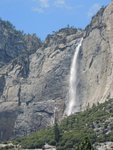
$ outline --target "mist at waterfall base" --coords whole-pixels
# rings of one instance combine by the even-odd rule
[[[78,65],[77,62],[78,56],[80,49],[80,48],[82,44],[83,38],[81,38],[76,48],[72,62],[70,70],[70,74],[69,85],[69,101],[67,105],[66,111],[66,115],[69,116],[74,113],[77,112],[76,107],[78,106],[77,103],[77,99],[76,101],[77,95],[76,96],[77,92],[77,69]]]

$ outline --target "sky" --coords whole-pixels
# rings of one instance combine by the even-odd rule
[[[85,27],[90,21],[92,16],[103,6],[105,6],[110,3],[111,0],[0,0],[0,17],[1,19],[10,21],[16,28],[16,29],[24,31],[25,33],[29,33],[31,34],[36,33],[38,37],[39,37],[43,40],[45,39],[48,34],[52,34],[54,32],[52,31],[57,31],[62,28],[69,26],[67,25],[79,28],[85,28]]]

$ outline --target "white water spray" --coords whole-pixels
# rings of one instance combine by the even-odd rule
[[[82,38],[79,43],[77,47],[76,46],[76,50],[72,61],[70,73],[69,88],[69,103],[68,104],[66,113],[68,116],[76,112],[76,110],[74,110],[77,105],[76,97],[77,85],[77,60],[80,48],[82,44],[83,38]]]

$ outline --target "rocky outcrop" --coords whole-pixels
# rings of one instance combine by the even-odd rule
[[[112,150],[113,146],[113,142],[104,142],[106,143],[101,143],[97,144],[96,149],[99,150],[107,150],[105,149],[109,150]]]

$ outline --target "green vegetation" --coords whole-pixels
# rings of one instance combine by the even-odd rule
[[[53,127],[38,131],[27,137],[20,138],[15,141],[14,141],[17,145],[18,143],[24,148],[42,148],[45,143],[47,143],[51,145],[56,145],[57,149],[58,150],[69,150],[72,148],[76,150],[94,150],[93,146],[91,146],[95,143],[109,141],[113,141],[113,101],[112,99],[102,104],[98,104],[98,106],[96,106],[94,105],[91,109],[87,109],[86,111],[75,114],[77,115],[72,115],[66,118],[64,118],[60,124],[55,123],[54,127]]]
[[[89,138],[86,137],[80,144],[80,145],[75,146],[75,150],[95,150],[93,146],[92,145],[92,144],[89,139]]]

